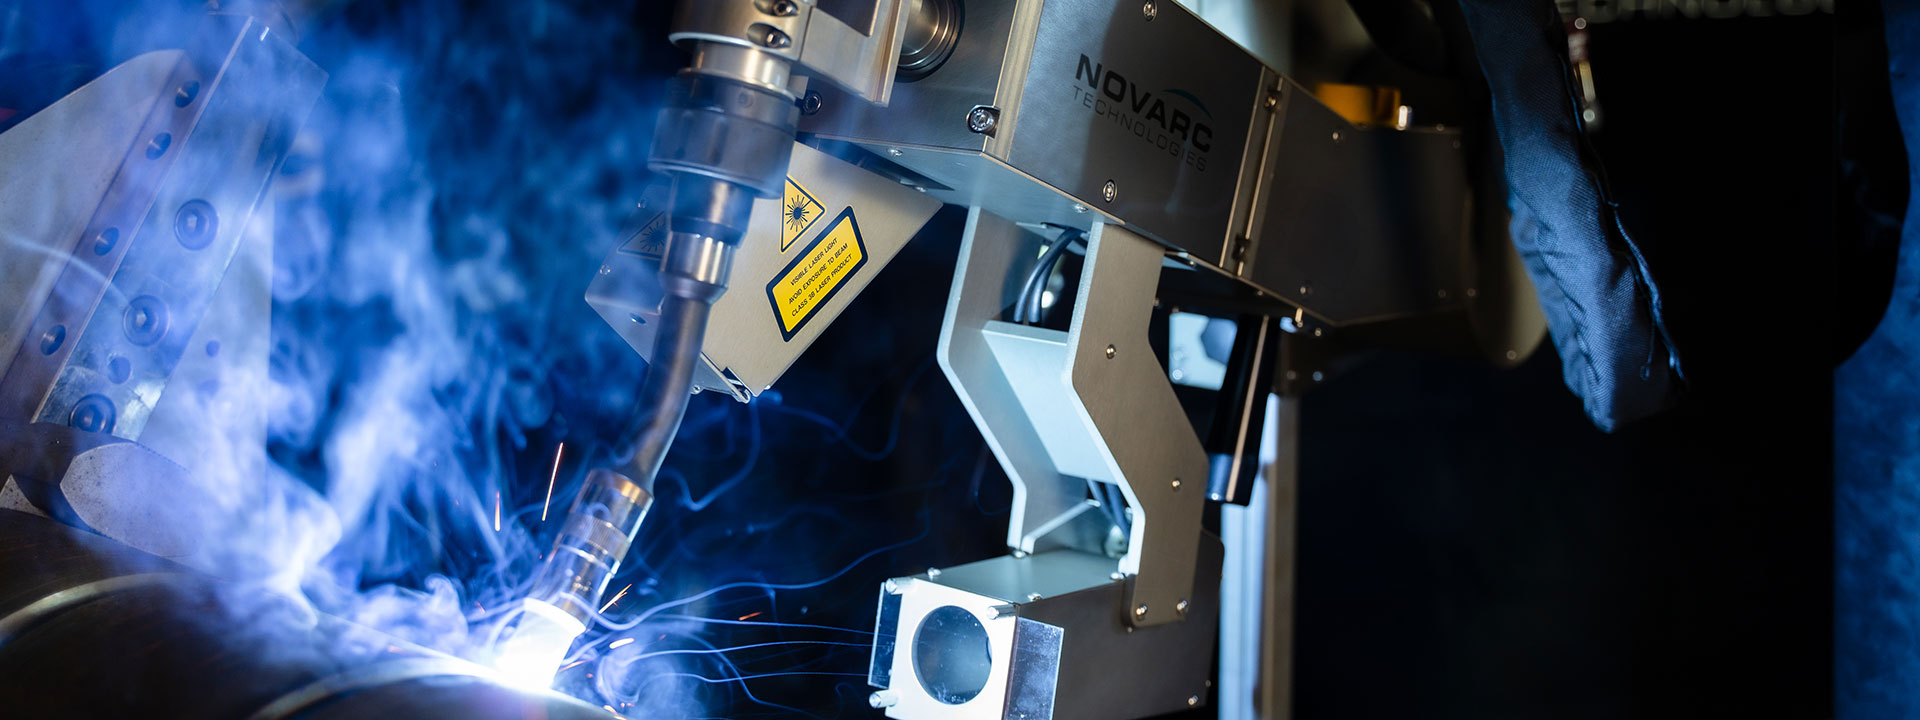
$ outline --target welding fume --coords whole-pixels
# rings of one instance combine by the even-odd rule
[[[1286,718],[1290,713],[1298,400],[1364,352],[1415,349],[1508,369],[1596,324],[1618,329],[1568,362],[1567,380],[1603,429],[1664,408],[1682,374],[1630,240],[1597,220],[1611,212],[1581,153],[1580,83],[1546,69],[1569,54],[1567,33],[1551,3],[1179,2],[1175,0],[685,0],[629,3],[87,2],[75,10],[0,3],[0,184],[0,695],[39,718],[143,714],[233,718],[801,715],[904,718]],[[1552,216],[1510,219],[1500,155],[1563,165]],[[929,404],[910,389],[952,405],[960,457],[894,457],[900,422]],[[1355,83],[1351,59],[1369,51],[1430,61],[1433,80]],[[882,385],[902,393],[878,451],[853,425]],[[985,547],[930,568],[913,543],[975,529]],[[945,495],[952,466],[971,470],[970,507]],[[833,475],[870,476],[859,494],[820,491]],[[821,354],[900,364],[883,378]],[[1526,222],[1579,229],[1511,239]],[[1287,41],[1297,29],[1323,38],[1308,54]]]

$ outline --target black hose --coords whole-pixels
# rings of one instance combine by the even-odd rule
[[[704,333],[711,305],[711,300],[669,294],[662,304],[652,360],[640,393],[641,407],[647,408],[645,420],[634,434],[632,458],[622,471],[651,494],[656,476],[684,417],[691,393],[693,375],[701,350]]]
[[[1082,237],[1078,230],[1067,229],[1047,249],[1029,273],[1016,302],[1013,321],[1022,324],[1034,324],[1040,321],[1041,300],[1045,287],[1068,245]]]

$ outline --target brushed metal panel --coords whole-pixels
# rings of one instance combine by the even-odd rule
[[[1223,256],[1244,149],[1262,92],[1263,65],[1174,2],[1158,3],[1154,18],[1148,20],[1137,0],[1048,0],[1042,9],[1006,162],[1119,218],[1129,227],[1210,261]],[[1110,180],[1118,190],[1113,200],[1106,201],[1102,190]]]

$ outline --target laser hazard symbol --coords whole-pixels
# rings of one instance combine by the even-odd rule
[[[853,210],[850,206],[844,211],[779,273],[767,284],[767,294],[785,341],[790,341],[865,264],[868,256]]]
[[[806,233],[817,221],[824,211],[823,206],[810,194],[790,177],[786,179],[783,204],[781,252],[785,253],[797,239]]]

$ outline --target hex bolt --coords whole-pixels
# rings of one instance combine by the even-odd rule
[[[81,398],[75,405],[69,417],[69,425],[84,432],[111,433],[115,423],[116,412],[112,401],[100,394],[91,394]]]
[[[51,355],[58,351],[63,344],[66,336],[66,328],[62,325],[55,325],[43,334],[40,346],[43,355]]]
[[[208,247],[213,240],[217,231],[218,217],[214,208],[206,201],[196,199],[183,204],[177,212],[174,227],[178,241],[185,247],[191,250],[199,250]]]
[[[969,111],[966,119],[968,129],[973,133],[992,135],[997,125],[999,109],[989,106],[976,106]]]
[[[817,114],[821,110],[823,103],[823,98],[817,91],[809,90],[801,101],[800,106],[800,113],[805,116],[809,116]]]
[[[136,345],[147,346],[157,343],[166,335],[168,322],[166,305],[156,297],[149,295],[143,295],[130,301],[123,317],[123,329],[129,341]]]
[[[109,227],[104,229],[96,236],[93,249],[96,256],[103,256],[109,254],[117,245],[119,238],[119,232],[117,228]]]
[[[1145,0],[1142,7],[1143,16],[1149,21],[1154,20],[1157,16],[1157,4],[1156,0]]]
[[[1148,605],[1143,603],[1134,608],[1133,612],[1136,619],[1144,619],[1147,615],[1149,611]]]
[[[163,155],[170,148],[171,138],[170,133],[161,132],[155,135],[150,141],[146,149],[146,156],[150,159],[156,159]]]
[[[1104,352],[1106,359],[1114,359],[1117,354],[1117,350],[1115,346],[1110,344],[1106,348]]]
[[[1112,180],[1108,180],[1104,185],[1102,189],[1102,195],[1105,201],[1111,203],[1117,198],[1117,184]]]

